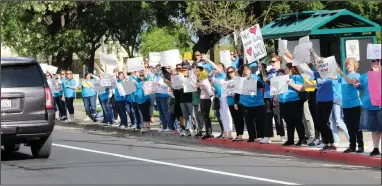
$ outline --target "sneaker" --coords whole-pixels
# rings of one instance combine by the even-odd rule
[[[178,129],[176,129],[172,131],[174,134],[179,134],[180,133]]]
[[[163,130],[162,128],[157,131],[159,132],[164,132],[164,128]]]
[[[320,142],[318,139],[314,139],[313,142],[307,144],[312,147],[317,146],[321,143]],[[321,146],[321,148],[322,148],[322,147]]]
[[[264,137],[260,142],[260,144],[267,144],[271,143],[271,139],[268,137]]]
[[[350,148],[348,148],[342,153],[350,153],[355,152],[355,150],[349,147]]]
[[[310,138],[309,138],[306,140],[307,144],[310,144],[316,139],[312,137]]]
[[[359,147],[357,151],[355,152],[358,153],[364,153],[364,148],[363,147]]]
[[[195,135],[194,136],[194,137],[198,138],[203,136],[201,132],[199,132]]]
[[[180,136],[185,136],[186,134],[185,130],[183,130],[180,132]]]
[[[292,142],[287,141],[282,145],[285,146],[289,146],[294,145],[294,144],[293,140]]]
[[[330,147],[328,145],[324,145],[326,146],[322,147],[321,151],[328,151]]]
[[[323,148],[327,145],[323,143],[319,143],[319,144],[315,146],[318,148]]]
[[[380,152],[378,148],[374,148],[372,152],[371,151],[370,156],[373,156],[380,155]]]
[[[284,136],[281,136],[280,139],[281,143],[285,143],[287,140],[288,139]]]
[[[333,144],[329,146],[328,149],[330,151],[336,151],[337,148],[335,144]]]
[[[127,129],[127,126],[126,125],[122,125],[121,128],[123,129]]]
[[[173,131],[169,129],[165,129],[164,132],[168,132],[166,133]]]
[[[252,139],[248,139],[247,142],[254,142],[256,140]]]

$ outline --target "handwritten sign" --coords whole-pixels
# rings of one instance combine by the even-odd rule
[[[143,83],[143,87],[142,88],[144,92],[144,95],[150,95],[155,93],[156,91],[157,86],[157,82],[151,81],[147,81]]]
[[[100,81],[97,81],[93,84],[94,88],[93,88],[97,93],[98,94],[102,94],[106,92],[105,89],[106,88],[102,86]]]
[[[359,42],[358,40],[357,40],[346,40],[345,44],[346,54],[346,58],[353,57],[358,61],[360,60]]]
[[[381,44],[368,44],[367,47],[367,59],[381,59]]]
[[[163,86],[159,85],[158,87],[157,85],[156,93],[164,94],[168,94],[169,92],[169,87],[167,86]],[[164,84],[164,80],[163,78],[160,78],[155,80],[156,81],[160,84]]]
[[[106,75],[102,75],[101,78],[100,82],[101,86],[106,87],[112,87],[116,86],[116,82],[113,76],[108,74],[104,74]]]
[[[127,72],[132,72],[144,70],[144,65],[143,58],[141,57],[137,57],[135,58],[131,58],[127,60]]]
[[[282,76],[278,76],[271,78],[270,83],[270,94],[271,96],[276,95],[283,94],[281,93],[286,93],[288,90],[288,86],[287,81],[289,80],[289,76],[288,75],[284,75]]]
[[[233,92],[244,95],[249,95],[253,96],[257,94],[257,80],[255,79],[248,79],[244,77],[239,77],[241,78],[236,78],[234,82],[235,91]]]
[[[183,86],[184,76],[182,75],[173,75],[171,76],[171,80],[172,88],[175,89],[179,89],[183,88]]]
[[[321,63],[319,61],[317,65],[316,63],[317,69],[322,79],[323,78],[330,78],[337,75],[337,74],[336,70],[337,66],[336,60],[334,56],[329,56],[331,57],[325,58],[323,59]]]
[[[285,50],[287,47],[287,42],[289,41],[280,39],[278,41],[278,55],[281,56],[285,55]]]
[[[265,46],[262,35],[261,33],[259,24],[256,24],[256,25],[252,27],[247,29],[240,33],[244,47],[245,51],[245,55],[249,63],[256,61],[261,58],[265,57],[267,54]]]
[[[307,36],[299,38],[299,44],[309,43],[310,41],[310,40],[309,36]]]
[[[235,92],[235,84],[234,80],[229,80],[231,81],[227,81],[223,82],[222,87],[222,97],[234,96]]]
[[[293,53],[294,58],[292,62],[293,66],[297,66],[304,63],[310,63],[310,50],[312,47],[312,42],[307,42],[309,43],[303,43],[296,46]]]
[[[185,78],[183,82],[184,92],[185,93],[191,92],[195,92],[198,90],[192,86],[192,79],[190,78]]]
[[[165,51],[161,53],[161,57],[162,61],[161,62],[161,66],[164,67],[169,66],[173,68],[176,64],[180,64],[181,62],[180,54],[178,49],[175,49],[171,50]]]
[[[160,64],[161,58],[161,53],[159,52],[149,52],[149,62],[150,66],[155,66],[159,64]]]
[[[382,106],[381,101],[382,94],[381,91],[381,72],[373,71],[369,71],[368,74],[368,86],[371,102],[372,105],[377,106]]]
[[[136,86],[133,80],[128,80],[121,83],[121,84],[125,92],[125,95],[128,95],[133,93],[136,92]]]
[[[224,51],[220,51],[220,62],[224,64],[225,67],[228,67],[232,65],[232,59],[231,61],[230,51],[228,50],[222,50]]]
[[[120,96],[125,96],[126,94],[123,88],[122,83],[118,83],[118,81],[116,84],[118,92]]]
[[[100,61],[102,64],[109,65],[115,67],[117,66],[118,62],[117,56],[114,54],[106,54],[102,53],[100,56]]]

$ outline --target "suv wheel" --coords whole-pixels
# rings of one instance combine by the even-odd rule
[[[5,151],[9,153],[18,151],[20,148],[20,144],[5,144],[4,147]]]
[[[40,139],[40,140],[31,141],[31,147],[32,155],[36,158],[49,158],[49,157],[51,153],[52,139],[51,135],[48,136],[50,137]]]

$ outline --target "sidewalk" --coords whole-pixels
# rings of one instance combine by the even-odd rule
[[[120,129],[116,127],[105,127],[100,123],[95,123],[91,121],[84,122],[85,115],[83,104],[81,103],[77,103],[74,105],[75,109],[75,116],[76,122],[56,122],[57,125],[77,127],[89,130],[94,130],[106,132],[114,132],[125,135],[138,136],[143,136],[159,138],[163,140],[183,143],[187,143],[208,145],[250,151],[291,156],[295,156],[305,158],[317,160],[336,162],[346,164],[372,167],[377,168],[381,168],[381,156],[374,157],[370,157],[369,153],[373,150],[370,132],[364,132],[365,149],[365,153],[359,154],[354,153],[350,154],[346,154],[342,153],[349,145],[342,131],[340,133],[340,143],[337,152],[321,152],[319,148],[305,146],[299,147],[291,146],[287,147],[281,146],[280,137],[276,136],[272,138],[272,144],[260,144],[257,139],[256,143],[238,142],[232,142],[232,140],[213,139],[203,140],[191,137],[180,137],[179,135],[175,135],[171,133],[160,133],[156,131],[160,128],[159,121],[151,125],[151,130],[143,132],[136,131],[132,129]],[[213,126],[214,135],[216,136],[220,134],[220,128],[218,124]],[[243,138],[246,139],[248,138],[247,132],[244,132]],[[297,141],[297,134],[295,134],[296,138],[295,141]],[[233,132],[233,136],[235,137],[235,132]],[[276,134],[275,130],[273,134]]]

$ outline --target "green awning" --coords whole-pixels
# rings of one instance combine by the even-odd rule
[[[336,34],[349,33],[372,32],[377,32],[382,30],[380,25],[361,16],[353,13],[345,9],[340,10],[335,10],[331,11],[327,10],[311,11],[297,12],[299,13],[284,14],[272,22],[262,27],[261,30],[264,39],[273,39],[289,37],[299,37],[309,35]]]

